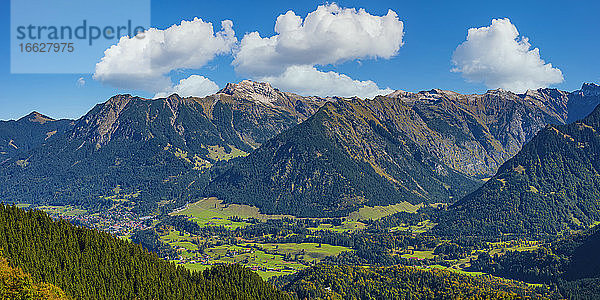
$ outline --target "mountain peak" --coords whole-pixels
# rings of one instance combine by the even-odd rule
[[[594,83],[584,83],[580,91],[585,95],[588,96],[599,96],[600,94],[600,85],[598,85]]]
[[[105,104],[112,107],[122,107],[126,105],[131,100],[138,97],[133,97],[132,95],[128,94],[118,94],[114,96],[113,96],[106,101]]]
[[[26,120],[30,122],[38,123],[43,124],[50,121],[54,121],[55,120],[51,118],[36,111],[34,111],[29,114],[25,116],[18,120]]]
[[[385,96],[385,97],[394,98],[398,98],[403,97],[410,94],[413,94],[409,92],[404,90],[396,90],[386,95]]]
[[[218,93],[230,95],[236,97],[249,99],[268,104],[276,100],[279,92],[279,90],[272,87],[271,84],[264,82],[257,82],[249,80],[244,80],[239,83],[229,83],[222,89]]]
[[[502,89],[503,88],[499,88],[497,89],[489,90],[484,94],[498,95],[502,96],[510,94],[517,94],[510,91]]]

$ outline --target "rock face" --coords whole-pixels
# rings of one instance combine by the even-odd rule
[[[71,120],[55,120],[35,111],[15,121],[0,121],[0,163],[41,145],[49,140],[60,136],[72,128],[73,124]]]
[[[238,84],[230,83],[216,94],[203,98],[190,97],[182,98],[175,94],[163,99],[145,99],[128,95],[116,95],[104,103],[97,106],[78,121],[72,134],[71,139],[82,139],[95,144],[98,148],[114,139],[123,139],[146,140],[153,137],[152,130],[148,131],[156,121],[164,121],[185,139],[185,131],[193,132],[198,129],[193,127],[199,125],[208,125],[207,131],[212,131],[221,139],[242,149],[250,151],[280,132],[303,121],[313,114],[327,101],[317,97],[304,97],[290,93],[285,93],[273,88],[267,83],[259,83],[245,80]],[[193,117],[194,113],[205,120],[197,124],[183,124],[188,116]],[[140,131],[134,131],[135,124],[143,125]]]
[[[129,95],[117,95],[98,105],[77,121],[55,121],[40,114],[32,114],[20,120],[0,123],[0,200],[78,203],[93,206],[111,204],[107,197],[116,194],[137,194],[136,204],[156,210],[156,203],[169,203],[199,197],[210,178],[208,170],[218,162],[255,153],[232,164],[234,171],[226,174],[227,164],[214,171],[222,176],[215,180],[211,193],[231,189],[231,194],[222,196],[231,202],[244,198],[246,203],[259,203],[257,199],[266,194],[261,207],[293,213],[306,208],[306,215],[320,209],[328,214],[343,214],[365,203],[382,204],[406,200],[412,202],[452,202],[475,188],[479,179],[492,176],[500,165],[512,156],[545,125],[567,123],[600,101],[596,84],[585,84],[580,91],[569,93],[551,89],[542,89],[519,95],[498,89],[481,95],[463,95],[448,91],[434,90],[412,93],[398,91],[372,100],[306,97],[280,91],[265,83],[243,81],[236,84],[229,84],[216,94],[202,98],[171,96],[160,99],[146,99]],[[248,181],[250,177],[262,178],[260,182]]]
[[[215,95],[205,98],[214,101],[221,101],[230,104],[235,118],[233,125],[241,138],[246,143],[254,148],[291,126],[300,123],[310,117],[323,105],[328,101],[335,101],[335,99],[327,99],[316,97],[305,97],[286,92],[282,92],[268,84],[245,80],[237,84],[230,83]]]
[[[492,176],[500,165],[515,154],[519,149],[541,129],[548,124],[561,124],[567,121],[567,93],[555,90],[542,89],[519,95],[502,90],[493,90],[481,95],[463,95],[448,91],[434,90],[416,93],[395,92],[385,97],[378,98],[366,104],[379,119],[395,125],[396,130],[403,133],[420,146],[449,166],[467,175],[482,178]]]
[[[4,161],[0,169],[0,199],[9,199],[15,201],[35,199],[41,202],[77,203],[94,206],[116,189],[122,194],[140,194],[137,202],[152,206],[161,201],[177,200],[182,201],[196,192],[192,185],[203,183],[206,171],[216,162],[246,155],[259,145],[280,132],[301,122],[325,103],[325,99],[306,97],[280,92],[266,84],[243,82],[239,84],[231,84],[217,94],[203,98],[182,98],[175,94],[163,99],[146,99],[129,95],[116,95],[104,103],[99,104],[74,123],[67,132],[36,148]]]

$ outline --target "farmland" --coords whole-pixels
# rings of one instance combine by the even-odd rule
[[[207,241],[198,236],[180,232],[176,230],[172,230],[161,236],[161,240],[177,250],[177,258],[172,261],[191,270],[201,270],[212,265],[229,264],[236,263],[241,264],[255,271],[264,278],[268,278],[272,276],[290,274],[319,262],[325,257],[337,255],[345,251],[352,251],[349,248],[325,244],[307,243],[256,243],[246,242],[235,244],[226,244],[216,245],[204,248],[200,252],[198,244],[202,244]]]
[[[298,218],[287,215],[270,215],[261,213],[258,208],[246,205],[227,204],[217,198],[207,198],[186,205],[166,215],[138,217],[127,208],[128,202],[136,198],[136,194],[111,197],[114,203],[111,209],[103,213],[92,212],[75,206],[37,206],[21,203],[19,207],[43,210],[57,217],[112,233],[130,241],[138,230],[155,230],[159,240],[174,251],[169,260],[190,270],[202,270],[215,265],[239,264],[257,272],[265,280],[274,276],[289,275],[313,265],[325,262],[330,263],[342,257],[371,257],[372,253],[387,255],[396,262],[420,266],[424,268],[438,268],[471,275],[482,274],[469,269],[470,262],[477,259],[482,252],[496,257],[511,251],[533,251],[541,245],[539,241],[503,241],[487,242],[483,248],[455,250],[460,252],[437,252],[436,247],[449,241],[439,240],[429,243],[428,232],[437,224],[426,218],[420,218],[417,211],[425,206],[402,203],[386,206],[364,207],[345,218],[324,219],[314,218]],[[394,247],[368,249],[378,243],[379,235],[385,240],[408,236],[415,242],[403,242]],[[372,232],[376,228],[377,233],[367,235],[364,249],[354,247],[352,241],[366,232]],[[390,223],[397,214],[403,219]]]

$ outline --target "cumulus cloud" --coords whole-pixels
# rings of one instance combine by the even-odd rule
[[[262,38],[258,32],[249,33],[244,36],[235,54],[233,65],[238,73],[251,76],[256,79],[270,82],[278,88],[315,95],[335,94],[340,95],[372,95],[383,92],[371,81],[359,81],[342,74],[318,71],[314,66],[334,64],[350,60],[383,58],[388,59],[396,55],[403,42],[403,23],[394,11],[390,10],[383,16],[375,16],[368,13],[363,9],[341,8],[335,4],[321,5],[314,11],[308,14],[304,20],[292,11],[278,17],[275,23],[275,36]],[[347,90],[335,87],[327,87],[326,84],[339,84]]]
[[[179,69],[196,69],[205,65],[217,55],[230,53],[232,48],[237,43],[232,21],[226,20],[221,22],[221,31],[215,32],[211,23],[195,17],[192,21],[182,21],[180,25],[174,25],[164,30],[152,28],[135,37],[122,37],[117,44],[112,46],[104,52],[104,56],[96,66],[93,78],[119,88],[141,90],[157,93],[175,89],[168,75],[171,71]],[[186,82],[180,82],[179,87]],[[194,77],[193,82],[199,79]]]
[[[453,55],[452,61],[455,67],[451,71],[461,73],[463,77],[472,82],[482,82],[490,88],[501,88],[517,92],[522,92],[528,89],[535,89],[562,82],[563,78],[561,70],[542,60],[538,48],[531,49],[531,45],[526,37],[520,37],[517,28],[507,19],[493,19],[489,27],[473,28],[469,29],[466,41],[457,47]]]
[[[311,66],[306,65],[304,66],[294,66],[288,67],[284,73],[278,76],[268,77],[264,77],[263,80],[267,81],[280,89],[305,95],[312,95],[324,97],[331,96],[351,97],[356,96],[363,98],[371,98],[378,95],[390,94],[394,90],[388,89],[382,90],[372,80],[364,81],[354,80],[346,75],[333,72],[322,72]]]
[[[187,97],[191,96],[202,97],[216,93],[219,89],[218,85],[212,81],[205,77],[197,75],[191,75],[190,77],[180,80],[178,84],[164,91],[157,93],[153,98],[163,98],[175,93],[182,97]]]

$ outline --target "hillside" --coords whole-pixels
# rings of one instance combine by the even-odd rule
[[[288,282],[280,282],[284,290],[294,293],[298,299],[458,299],[521,299],[526,298],[549,299],[548,295],[543,294],[531,289],[524,284],[491,277],[475,277],[444,270],[425,270],[414,267],[397,266],[384,268],[378,267],[357,267],[320,265],[302,271],[288,279]]]
[[[584,83],[581,89],[573,92],[569,94],[568,111],[568,121],[573,122],[582,119],[588,115],[600,102],[600,86],[596,84],[592,83]]]
[[[9,262],[31,275],[35,282],[43,281],[58,286],[70,297],[76,299],[288,299],[287,295],[274,289],[270,284],[266,283],[256,274],[245,268],[236,265],[219,266],[200,272],[192,272],[161,259],[143,250],[140,246],[112,236],[108,234],[74,226],[64,221],[54,221],[41,211],[25,211],[17,208],[0,205],[0,248]]]
[[[559,293],[566,299],[596,299],[600,291],[598,284],[600,280],[600,260],[596,254],[600,243],[600,227],[596,226],[590,229],[562,236],[537,248],[526,250],[509,251],[501,255],[490,255],[485,252],[479,254],[477,258],[471,260],[470,270],[484,272],[496,276],[532,283],[542,283],[556,286]]]
[[[463,95],[448,91],[434,90],[415,93],[397,91],[387,96],[373,99],[341,99],[324,107],[305,122],[281,134],[261,146],[247,157],[236,160],[218,170],[217,175],[206,191],[205,196],[216,196],[228,202],[255,205],[264,212],[291,214],[299,216],[342,216],[364,205],[385,205],[406,201],[412,203],[454,202],[477,188],[480,183],[477,179],[491,176],[499,166],[512,156],[541,129],[548,124],[561,124],[567,122],[569,93],[546,88],[520,95],[500,90],[490,91],[482,95]]]
[[[118,95],[95,107],[76,122],[72,130],[18,157],[4,161],[0,170],[0,199],[11,202],[66,204],[75,204],[93,208],[113,206],[113,199],[126,199],[134,197],[129,206],[144,212],[156,211],[158,204],[176,206],[195,196],[194,185],[203,186],[206,176],[202,174],[216,162],[245,155],[274,135],[304,120],[315,111],[324,100],[280,92],[269,85],[245,81],[239,84],[231,84],[217,94],[203,98],[182,98],[176,95],[159,99],[145,99],[128,95]]]
[[[476,235],[493,236],[503,234],[555,234],[570,229],[580,229],[600,220],[600,204],[597,200],[600,196],[600,175],[598,171],[600,167],[600,137],[597,132],[600,128],[600,107],[597,107],[591,114],[582,120],[568,125],[550,125],[540,132],[514,157],[501,166],[497,174],[482,187],[453,205],[441,219],[435,230],[445,234]]]
[[[206,193],[229,202],[255,205],[265,213],[281,213],[299,216],[338,216],[346,214],[364,205],[383,205],[407,201],[412,203],[448,201],[477,186],[474,181],[447,167],[392,127],[380,121],[358,101],[341,101],[328,103],[315,115],[303,123],[281,134],[269,141],[245,158],[233,161],[231,168],[227,169],[211,183]]]
[[[55,120],[37,112],[33,112],[17,120],[5,121],[0,121],[0,164],[11,158],[35,148],[52,139],[60,136],[73,127],[73,122],[70,120]]]
[[[548,124],[564,124],[567,120],[568,93],[549,89],[540,89],[522,94],[516,94],[502,90],[492,90],[482,94],[464,95],[449,91],[435,90],[413,93],[397,91],[384,98],[375,99],[365,103],[381,121],[394,126],[397,131],[401,132],[450,167],[466,175],[482,178],[491,177],[500,165],[519,151],[523,144],[529,140],[541,129]]]

